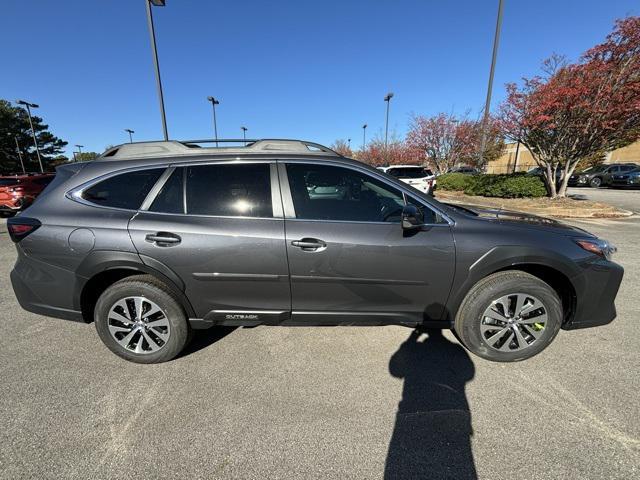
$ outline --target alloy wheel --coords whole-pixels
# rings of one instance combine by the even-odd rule
[[[130,296],[117,301],[111,308],[108,315],[108,329],[111,335],[122,348],[137,354],[144,354],[155,353],[164,347],[169,339],[170,333],[170,325],[166,314],[156,303],[142,296]]]
[[[543,303],[537,298],[525,293],[513,293],[501,297],[493,301],[482,315],[480,329],[483,340],[493,349],[503,352],[515,352],[529,347],[533,344],[543,335],[547,322],[547,310]]]

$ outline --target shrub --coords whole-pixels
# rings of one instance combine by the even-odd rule
[[[474,179],[474,176],[460,173],[449,173],[441,175],[437,178],[437,188],[444,190],[465,191],[469,187],[471,183]]]
[[[521,174],[499,175],[488,174],[480,175],[467,175],[454,173],[443,175],[438,178],[438,188],[445,190],[459,190],[468,195],[474,195],[490,197],[511,198],[534,197],[534,198],[547,196],[547,190],[541,178],[536,176],[529,176]]]

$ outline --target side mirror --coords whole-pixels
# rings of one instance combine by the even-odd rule
[[[424,217],[422,211],[414,205],[404,205],[401,216],[401,221],[403,230],[410,230],[420,228],[424,223]]]

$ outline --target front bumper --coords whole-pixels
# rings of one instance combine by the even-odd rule
[[[614,262],[603,259],[581,263],[582,272],[578,281],[580,288],[576,293],[577,297],[574,316],[562,327],[566,329],[577,329],[605,325],[613,321],[616,316],[615,299],[623,277],[624,271],[623,267]]]

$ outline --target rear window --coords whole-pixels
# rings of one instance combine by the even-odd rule
[[[425,169],[421,167],[404,167],[400,168],[393,168],[388,170],[387,173],[397,178],[404,179],[409,179],[422,178],[427,176],[431,174]]]
[[[94,185],[83,191],[82,198],[95,204],[108,207],[136,210],[140,207],[142,203],[151,189],[165,169],[163,168],[156,168],[130,172],[117,175],[104,180]]]
[[[219,216],[261,217],[266,218],[273,217],[270,182],[270,165],[266,164],[251,164],[203,165],[186,167],[186,202],[187,214]]]

